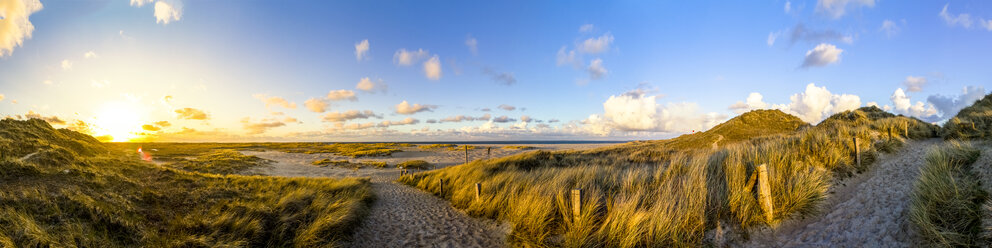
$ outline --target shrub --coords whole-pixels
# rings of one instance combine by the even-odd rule
[[[329,165],[336,166],[344,166],[350,163],[348,160],[339,160],[324,159],[320,160],[316,160],[311,163],[313,165],[324,167]]]
[[[430,167],[431,165],[430,163],[423,160],[410,160],[397,164],[398,169],[399,168],[406,169],[426,169]]]
[[[455,147],[458,145],[452,144],[430,144],[426,145],[421,145],[417,147],[424,150],[430,149],[449,148]]]

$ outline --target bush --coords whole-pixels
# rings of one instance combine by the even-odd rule
[[[344,166],[350,163],[348,160],[337,160],[324,159],[320,160],[316,160],[311,163],[313,165],[324,167],[329,165],[336,166]]]
[[[370,166],[378,168],[384,168],[388,167],[388,166],[387,162],[375,161],[363,161],[359,163],[364,166]]]
[[[426,169],[430,167],[431,165],[430,163],[423,160],[410,160],[397,164],[397,167],[403,169]]]

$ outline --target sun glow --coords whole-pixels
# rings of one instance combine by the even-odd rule
[[[95,136],[101,136],[108,135],[112,137],[114,142],[126,142],[138,137],[140,131],[141,122],[140,113],[134,105],[122,102],[111,102],[103,105],[95,117],[93,123],[95,126],[94,130]]]

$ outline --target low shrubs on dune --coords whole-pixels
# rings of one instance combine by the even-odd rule
[[[526,150],[535,149],[535,147],[531,146],[518,145],[516,146],[506,146],[502,147],[502,149],[511,150]]]
[[[981,222],[983,217],[981,206],[987,200],[988,196],[981,188],[979,179],[970,172],[972,164],[977,160],[980,154],[979,150],[966,143],[951,142],[931,150],[926,155],[925,163],[920,170],[920,175],[914,185],[909,216],[919,234],[929,245],[947,247],[974,247],[982,244],[981,235],[983,231]]]
[[[430,163],[423,160],[410,160],[397,164],[396,168],[407,169],[426,169],[430,167],[431,165]]]
[[[876,142],[887,138],[887,130],[900,122],[916,124],[914,119],[877,113],[870,107],[843,113],[828,123],[765,137],[738,138],[713,150],[711,141],[703,148],[672,148],[663,144],[694,144],[675,141],[641,142],[583,151],[534,151],[503,158],[476,161],[438,170],[402,176],[399,182],[439,194],[439,179],[447,180],[442,197],[469,214],[514,223],[508,240],[515,246],[619,247],[659,247],[704,246],[703,234],[720,223],[746,232],[754,227],[775,225],[781,221],[815,213],[834,180],[867,170],[879,149]],[[773,214],[770,221],[765,218],[757,196],[756,168],[763,163],[767,167]],[[573,216],[570,189],[584,189],[581,216]],[[936,127],[922,122],[918,128],[932,134]],[[483,185],[481,199],[475,199],[475,183]],[[890,142],[904,142],[904,132]],[[855,154],[862,154],[862,166],[856,163]],[[854,136],[860,141],[856,151]],[[921,135],[912,138],[928,138]]]
[[[457,147],[457,145],[453,144],[429,144],[425,145],[421,145],[417,147],[420,149],[427,150],[431,149],[448,148]]]
[[[338,160],[324,159],[320,159],[322,160],[317,160],[312,162],[311,164],[314,165],[323,167],[328,166],[342,166],[346,165],[350,163],[348,160]]]
[[[189,171],[219,174],[231,174],[240,172],[250,168],[267,165],[273,161],[253,156],[245,155],[239,152],[231,150],[221,150],[199,156],[192,160],[181,160],[177,162],[168,164],[169,166]]]
[[[388,163],[387,162],[377,161],[363,161],[359,163],[359,164],[363,166],[367,166],[379,168],[384,168],[388,167]]]

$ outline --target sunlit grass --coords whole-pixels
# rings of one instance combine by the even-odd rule
[[[909,216],[921,237],[931,245],[946,247],[967,247],[979,245],[982,231],[981,222],[983,215],[981,207],[988,197],[987,193],[982,191],[979,180],[971,171],[971,166],[979,157],[980,151],[969,144],[953,142],[933,149],[927,153],[925,162],[920,169],[920,175],[914,186]]]

